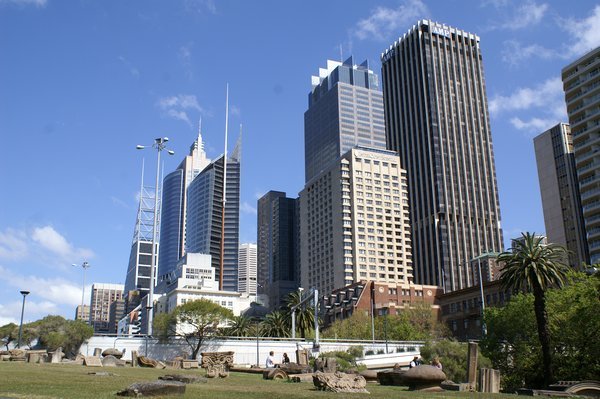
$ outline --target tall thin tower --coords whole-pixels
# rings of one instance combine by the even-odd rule
[[[416,283],[441,285],[447,293],[473,285],[470,260],[484,253],[501,251],[503,247],[497,184],[479,37],[474,34],[428,20],[421,20],[395,42],[381,55],[386,128],[387,148],[399,152],[402,166],[407,172],[411,211],[414,276]]]

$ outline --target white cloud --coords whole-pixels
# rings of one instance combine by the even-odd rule
[[[91,250],[83,248],[76,248],[51,226],[46,226],[42,227],[35,227],[31,236],[32,240],[37,243],[43,248],[55,254],[60,256],[63,260],[68,261],[91,258],[94,254]]]
[[[190,12],[203,13],[205,10],[212,14],[216,14],[217,12],[216,6],[214,0],[185,0],[184,6],[186,10]]]
[[[110,199],[113,204],[124,208],[127,209],[131,209],[131,206],[124,201],[114,196],[110,196]],[[139,198],[138,201],[139,203]]]
[[[0,259],[7,260],[19,260],[29,258],[44,259],[44,263],[63,265],[84,259],[91,259],[95,254],[89,249],[76,247],[67,241],[65,237],[58,232],[51,226],[43,226],[41,227],[35,227],[30,231],[7,228],[4,232],[0,232]]]
[[[503,43],[502,60],[512,66],[516,66],[533,57],[536,57],[547,60],[559,57],[564,57],[564,53],[561,53],[553,49],[549,49],[537,44],[523,45],[519,42],[515,40],[509,40]]]
[[[8,259],[12,260],[19,259],[26,257],[28,253],[27,237],[24,232],[8,228],[4,232],[0,232],[0,259]]]
[[[76,307],[81,301],[82,287],[62,278],[44,278],[31,275],[27,276],[18,274],[7,268],[0,266],[0,273],[5,279],[7,285],[14,287],[17,291],[25,289],[31,292],[31,294],[50,302],[45,304],[46,308],[55,307],[58,305],[67,305]],[[89,303],[90,289],[92,285],[86,285],[86,303]]]
[[[229,111],[231,115],[235,116],[239,116],[241,115],[241,111],[240,108],[234,105],[230,105]]]
[[[47,0],[0,0],[0,4],[4,3],[5,4],[13,4],[21,6],[28,6],[30,5],[38,7],[45,7],[47,4]]]
[[[534,117],[528,120],[523,120],[518,117],[514,117],[510,119],[510,122],[516,129],[539,133],[544,131],[557,124],[560,120],[549,118],[542,118]]]
[[[535,1],[529,1],[517,7],[512,17],[501,25],[501,28],[512,30],[518,30],[539,24],[543,18],[548,8],[548,4],[544,3],[540,4],[535,3]]]
[[[179,94],[174,96],[160,98],[157,104],[164,114],[174,119],[184,121],[191,127],[192,125],[188,113],[189,110],[195,110],[203,113],[203,109],[199,104],[196,96],[194,95]]]
[[[388,39],[391,34],[400,35],[402,30],[405,30],[417,20],[428,16],[429,12],[425,4],[420,0],[406,0],[397,8],[378,7],[373,10],[368,18],[360,20],[355,27],[354,35],[359,39],[368,39],[383,40]]]
[[[580,20],[573,18],[558,18],[555,22],[559,29],[567,32],[568,40],[555,48],[549,48],[536,44],[531,44],[525,45],[515,40],[509,40],[505,42],[502,54],[503,61],[513,66],[524,63],[533,58],[537,58],[545,60],[556,59],[571,60],[599,46],[600,46],[600,4],[590,12],[588,16]]]
[[[490,112],[495,115],[501,112],[505,111],[524,110],[536,107],[548,106],[550,100],[563,95],[563,90],[561,78],[556,77],[547,80],[541,84],[531,88],[519,88],[513,93],[507,96],[496,96],[490,100],[489,105]]]
[[[194,74],[194,70],[192,66],[192,52],[193,42],[188,44],[180,47],[178,51],[178,57],[181,63],[187,77],[189,79],[193,78]]]
[[[118,58],[128,69],[130,73],[133,77],[138,78],[140,77],[140,72],[138,68],[134,66],[131,62],[124,57],[123,56],[119,56]]]
[[[245,201],[241,203],[240,210],[241,211],[245,213],[256,215],[257,213],[257,209],[249,203]]]
[[[578,20],[571,18],[564,21],[558,21],[559,25],[572,36],[567,46],[570,51],[570,57],[581,55],[599,46],[600,44],[600,5],[596,5],[588,17]]]
[[[510,112],[515,113],[527,111],[527,116],[513,116],[508,120],[516,129],[535,133],[539,133],[566,119],[566,108],[564,104],[564,97],[561,78],[556,77],[547,80],[539,85],[532,87],[519,88],[511,94],[506,96],[497,95],[489,101],[489,109],[492,116],[496,117],[505,112]]]

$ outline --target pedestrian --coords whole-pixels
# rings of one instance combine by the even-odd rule
[[[431,365],[441,370],[442,370],[442,365],[438,357],[434,357],[434,358],[431,363]]]
[[[266,360],[266,368],[275,368],[275,363],[274,352],[270,350],[269,355]]]
[[[418,356],[414,356],[413,360],[409,363],[409,368],[412,368],[417,366],[420,365],[419,358]]]
[[[288,353],[283,353],[282,362],[284,364],[290,363],[290,360],[287,354]]]

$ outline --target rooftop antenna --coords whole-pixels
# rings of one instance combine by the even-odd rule
[[[340,62],[343,62],[343,56],[342,45],[341,42],[339,46],[340,54]]]
[[[227,171],[227,150],[228,128],[228,99],[229,87],[227,82],[226,89],[226,103],[225,138],[224,148],[223,163],[223,183],[222,206],[221,240],[219,274],[219,289],[223,291],[224,258],[225,224],[226,189],[226,185],[227,179],[226,175]]]

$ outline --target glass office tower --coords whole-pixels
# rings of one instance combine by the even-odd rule
[[[414,277],[416,283],[442,286],[446,293],[474,285],[470,260],[485,253],[502,251],[503,247],[499,201],[480,42],[478,35],[428,20],[421,20],[395,42],[381,55],[387,143],[388,149],[398,151],[402,166],[408,174]]]

